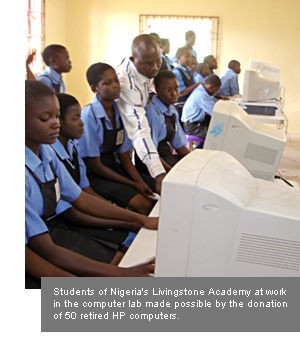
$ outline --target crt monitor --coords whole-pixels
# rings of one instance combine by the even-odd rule
[[[214,107],[203,148],[208,149],[225,151],[234,157],[255,177],[270,181],[274,180],[286,143],[286,136],[283,131],[268,125],[254,121],[244,110],[243,108],[233,101],[225,101],[219,100]]]
[[[300,277],[300,190],[273,182],[255,178],[233,157],[226,152],[201,149],[196,149],[175,165],[163,180],[160,202],[159,225],[157,239],[155,277]]]

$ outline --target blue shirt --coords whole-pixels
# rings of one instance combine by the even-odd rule
[[[59,189],[60,195],[57,193],[58,204],[56,210],[56,215],[71,207],[71,205],[67,202],[73,202],[79,197],[81,190],[79,186],[75,183],[65,167],[57,157],[53,149],[48,145],[41,145],[40,148],[40,159],[27,147],[25,147],[25,163],[36,175],[42,183],[50,181],[54,179],[54,175],[50,165],[51,159],[58,177]],[[28,242],[31,237],[49,231],[45,223],[41,217],[43,216],[45,211],[44,202],[39,185],[32,175],[29,170],[25,166],[25,242]],[[59,208],[59,204],[62,203],[61,199],[65,201]]]
[[[87,187],[90,186],[89,181],[86,174],[86,167],[84,162],[80,155],[79,147],[78,144],[79,140],[69,140],[67,144],[67,151],[66,149],[61,142],[57,139],[55,143],[51,145],[51,146],[59,156],[62,160],[68,160],[72,161],[73,159],[73,146],[77,152],[77,156],[79,165],[80,175],[80,181],[79,185],[82,189]]]
[[[91,157],[89,158],[100,157],[103,151],[104,143],[104,130],[103,125],[101,120],[104,119],[107,130],[113,130],[113,127],[99,99],[95,96],[91,104],[88,105],[83,108],[81,113],[81,117],[84,123],[84,132],[79,141],[80,151],[82,158]],[[123,133],[124,137],[123,144],[117,149],[117,153],[122,153],[127,152],[133,148],[132,144],[128,136],[124,127],[123,128]],[[114,102],[115,117],[117,130],[122,127],[120,114],[116,103]]]
[[[200,74],[196,72],[195,71],[193,75],[195,83],[200,83],[198,82],[204,83],[207,77],[204,77]]]
[[[181,72],[177,69],[176,68],[171,71],[176,75],[178,81],[179,91],[180,92],[182,92],[186,87],[186,86],[183,80]],[[190,70],[186,67],[180,65],[176,66],[181,69],[185,72],[186,72],[188,77],[191,75]]]
[[[219,91],[222,95],[227,96],[232,96],[238,94],[239,94],[238,74],[233,71],[232,69],[228,69],[220,78],[222,84],[220,89]]]
[[[186,144],[186,137],[184,131],[183,131],[179,121],[178,113],[175,107],[171,104],[168,109],[161,101],[157,96],[154,96],[151,103],[145,106],[146,114],[151,130],[151,134],[154,145],[158,148],[158,143],[163,140],[166,136],[167,132],[164,115],[170,116],[175,115],[176,121],[175,127],[176,129],[176,133],[174,139],[170,143],[174,149],[178,149]]]
[[[217,101],[215,97],[208,94],[203,85],[199,85],[196,89],[193,90],[191,94],[188,98],[184,105],[182,113],[182,122],[199,122],[203,121],[205,117],[205,113],[212,115],[213,110],[214,106]]]
[[[36,80],[40,81],[47,85],[55,92],[56,92],[54,87],[53,84],[59,84],[61,85],[60,90],[60,92],[65,93],[66,89],[66,87],[61,75],[59,74],[51,68],[50,67],[46,67],[46,68],[41,74],[36,77]]]

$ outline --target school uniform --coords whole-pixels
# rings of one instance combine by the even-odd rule
[[[193,75],[195,83],[200,83],[198,82],[203,83],[204,83],[207,77],[204,77],[200,74],[196,72],[195,71]]]
[[[117,159],[117,154],[131,151],[133,147],[131,142],[124,127],[116,102],[113,103],[115,114],[116,129],[114,129],[99,99],[95,96],[91,104],[85,106],[82,110],[81,116],[84,123],[84,133],[79,140],[80,150],[82,158],[86,160],[89,158],[101,157],[101,162],[106,166],[125,177],[130,178],[125,170]],[[87,172],[91,187],[98,193],[107,199],[123,207],[127,207],[131,199],[139,193],[136,189],[131,186],[117,182],[111,181],[101,177],[96,174],[88,167]],[[155,188],[155,179],[143,176],[144,180],[153,191]]]
[[[228,69],[220,78],[222,84],[220,89],[219,92],[220,93],[224,96],[233,96],[240,93],[239,92],[238,76],[239,75],[232,70],[232,69]]]
[[[81,189],[91,186],[87,177],[87,170],[85,164],[83,160],[79,154],[78,140],[69,140],[66,149],[61,142],[57,139],[55,143],[51,145],[55,152],[57,156],[64,165],[72,177],[74,181],[78,184]],[[116,245],[116,248],[121,244],[128,235],[128,231],[124,230],[93,228],[65,222],[63,224],[64,219],[60,219],[59,225],[63,225],[68,227],[73,230],[77,231],[88,236],[92,238],[100,241],[106,244],[109,242],[113,244],[112,246]],[[58,209],[62,205],[63,201],[58,202]]]
[[[35,155],[28,147],[25,147],[25,244],[33,237],[37,235],[49,232],[53,240],[56,244],[96,260],[109,263],[115,254],[115,250],[85,235],[69,229],[66,223],[64,227],[60,226],[56,227],[56,223],[59,222],[60,214],[71,207],[71,203],[77,199],[81,193],[81,189],[73,180],[71,176],[56,155],[53,149],[48,145],[40,145],[40,158]]]
[[[201,137],[205,137],[207,132],[213,110],[215,104],[218,100],[213,96],[209,95],[203,85],[200,85],[196,88],[195,88],[184,105],[181,119],[183,123],[183,128],[186,134],[191,135],[196,135]]]
[[[48,86],[56,93],[65,93],[66,91],[66,87],[61,75],[59,74],[50,67],[48,65],[45,70],[36,77],[36,80],[40,81],[47,85]]]
[[[165,162],[171,166],[173,166],[182,158],[178,155],[174,155],[170,149],[170,145],[175,149],[180,148],[186,144],[186,137],[182,128],[179,121],[178,113],[174,105],[170,105],[169,108],[165,106],[157,96],[154,96],[152,102],[148,104],[145,108],[147,117],[151,130],[151,134],[154,144],[158,151],[160,156]]]

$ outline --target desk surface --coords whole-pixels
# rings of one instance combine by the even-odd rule
[[[157,232],[157,230],[149,230],[143,227],[139,232],[127,251],[123,258],[119,264],[120,267],[130,267],[139,264],[144,263],[152,258],[156,256]],[[155,205],[151,212],[149,216],[159,216],[159,200]]]

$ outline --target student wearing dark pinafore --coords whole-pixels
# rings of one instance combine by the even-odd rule
[[[163,70],[158,73],[154,80],[155,89],[157,94],[145,108],[148,121],[151,131],[152,140],[157,149],[162,162],[166,170],[168,171],[183,157],[185,156],[190,152],[186,146],[186,136],[180,124],[178,113],[174,105],[179,97],[178,82],[174,73],[168,70]],[[135,159],[137,168],[141,171],[147,173],[147,169],[136,155]]]
[[[125,269],[103,262],[110,262],[116,251],[95,240],[71,230],[56,230],[52,225],[53,221],[65,210],[72,205],[78,210],[88,215],[105,219],[133,222],[151,229],[158,229],[157,218],[149,217],[118,207],[82,191],[69,174],[50,146],[55,141],[59,134],[59,105],[58,100],[53,91],[43,83],[29,79],[25,83],[25,248],[25,273],[33,272],[35,278],[47,277],[68,270],[69,275],[84,276],[116,276],[146,276],[153,271],[153,266],[145,264]],[[39,259],[29,259],[33,254],[26,254],[31,251],[39,256],[41,260],[57,267],[60,271],[55,272],[52,267],[48,274],[44,268],[34,267],[27,265]],[[62,198],[64,201],[59,208],[58,204]]]
[[[87,79],[92,90],[96,95],[91,103],[82,109],[82,119],[84,123],[84,132],[79,141],[81,156],[86,162],[89,181],[93,190],[105,198],[115,203],[120,206],[130,208],[147,216],[153,207],[154,202],[150,197],[155,190],[155,179],[149,176],[139,174],[131,159],[132,144],[123,126],[119,111],[115,99],[119,98],[120,90],[120,85],[115,71],[110,65],[103,63],[96,63],[89,67],[87,71]]]
[[[195,83],[193,75],[190,71],[190,66],[192,62],[192,54],[190,49],[184,46],[178,49],[176,53],[177,60],[179,65],[173,69],[173,72],[176,76],[178,81],[179,87],[179,96],[178,100],[175,105],[177,110],[179,114],[179,119],[181,119],[182,109],[185,102],[191,93],[200,83]]]
[[[51,145],[59,159],[60,159],[76,183],[80,186],[82,190],[103,200],[106,200],[91,189],[86,173],[86,166],[80,155],[78,140],[83,133],[84,128],[84,124],[81,118],[81,108],[76,98],[68,94],[61,93],[57,95],[60,106],[60,130],[58,139]],[[139,231],[139,226],[131,224],[127,222],[102,220],[80,213],[73,207],[63,213],[63,224],[69,224],[73,229],[85,234],[94,239],[111,243],[118,246],[121,245],[128,235],[130,230]]]

